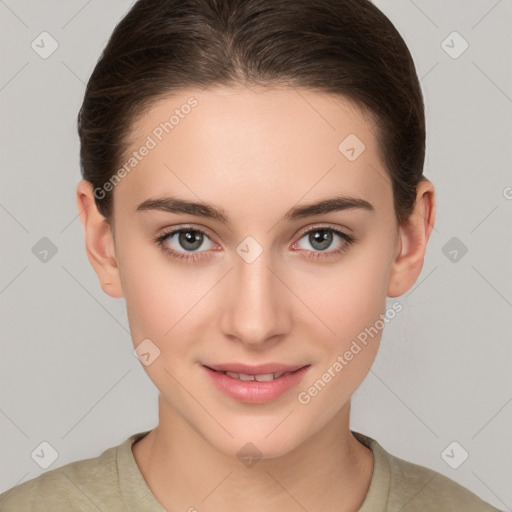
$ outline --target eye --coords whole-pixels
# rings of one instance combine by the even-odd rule
[[[193,261],[203,258],[208,257],[207,251],[215,246],[206,232],[198,228],[186,227],[165,232],[155,239],[155,243],[167,254],[173,258],[178,259]],[[310,248],[303,249],[305,253],[305,257],[310,260],[315,260],[321,258],[327,258],[336,256],[347,251],[350,245],[356,242],[355,237],[328,226],[318,226],[303,233],[299,241],[294,243],[291,247],[295,249],[300,245],[300,241],[305,239]],[[333,250],[327,251],[332,245],[338,239],[337,247]]]
[[[195,260],[204,257],[203,252],[205,251],[200,251],[201,247],[206,250],[211,249],[212,243],[208,235],[202,230],[195,228],[187,227],[167,232],[157,237],[155,241],[161,248],[165,252],[175,258],[189,260]],[[205,244],[206,239],[211,242]]]
[[[304,256],[308,259],[315,259],[336,256],[347,251],[351,244],[356,241],[354,237],[336,229],[326,226],[318,226],[309,230],[303,234],[299,241],[292,245],[292,249],[300,245],[300,240],[304,239],[309,246],[304,250],[308,253]],[[328,251],[326,250],[334,244],[337,247],[334,250]],[[339,239],[338,243],[336,245],[336,239]]]

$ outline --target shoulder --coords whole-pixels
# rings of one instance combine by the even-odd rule
[[[371,512],[375,510],[382,510],[386,512],[500,512],[498,509],[485,502],[475,494],[453,480],[429,468],[400,458],[387,451],[374,439],[364,434],[352,431],[355,437],[363,444],[372,450],[374,457],[374,469],[367,495],[360,512]]]
[[[431,469],[399,458],[386,452],[386,456],[390,470],[390,489],[389,500],[390,510],[402,510],[406,512],[422,511],[451,512],[461,511],[468,512],[499,512],[499,510],[484,501],[475,494],[453,480]]]
[[[122,506],[120,496],[116,496],[117,480],[116,455],[117,447],[110,447],[97,457],[76,461],[46,472],[37,477],[16,486],[0,494],[0,512],[45,512],[50,511],[54,512],[79,510],[85,511],[102,509],[101,504],[108,503],[109,511],[121,510]],[[115,507],[119,502],[119,508]]]

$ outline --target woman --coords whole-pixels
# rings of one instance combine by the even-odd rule
[[[366,435],[349,430],[350,400],[376,358],[383,327],[401,308],[385,301],[406,293],[418,279],[435,217],[435,187],[423,176],[425,125],[422,94],[411,55],[392,23],[370,1],[200,0],[138,0],[116,28],[89,81],[79,117],[83,179],[77,187],[77,203],[85,233],[87,254],[106,294],[125,299],[136,354],[159,391],[159,424],[153,430],[136,434],[96,458],[74,462],[19,485],[0,497],[0,510],[274,511],[497,510],[460,485],[432,470],[395,457]]]

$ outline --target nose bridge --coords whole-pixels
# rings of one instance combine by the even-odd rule
[[[224,334],[234,336],[244,343],[256,347],[263,344],[270,338],[286,331],[284,323],[286,302],[283,295],[282,284],[274,274],[275,270],[271,271],[272,265],[270,251],[263,251],[253,260],[247,256],[255,248],[253,247],[235,259],[235,267],[230,274],[229,287],[224,304],[223,319]],[[240,244],[239,254],[244,245]]]

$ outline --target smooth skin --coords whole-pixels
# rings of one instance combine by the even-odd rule
[[[427,179],[418,184],[415,208],[408,220],[396,224],[391,184],[378,150],[373,119],[344,98],[311,90],[284,87],[240,86],[202,90],[190,89],[158,101],[132,127],[129,153],[138,149],[161,123],[192,96],[198,103],[115,188],[112,226],[97,210],[91,183],[82,180],[77,187],[77,203],[85,233],[87,255],[106,294],[125,299],[134,347],[148,338],[160,349],[160,356],[144,369],[159,391],[159,425],[132,447],[136,462],[155,497],[167,510],[198,510],[205,512],[357,511],[365,499],[373,472],[373,452],[357,441],[349,429],[350,398],[364,380],[377,354],[381,331],[307,404],[301,404],[296,397],[319,379],[360,333],[386,313],[386,297],[395,298],[410,290],[420,274],[435,217],[435,188]],[[229,398],[212,386],[199,365],[225,362],[311,364],[310,371],[299,386],[268,404],[248,404]],[[216,219],[156,210],[136,210],[143,201],[171,196],[191,201],[202,201],[222,210],[232,223],[228,226]],[[283,218],[288,209],[341,195],[364,199],[375,209],[352,208],[284,222]],[[204,231],[203,244],[189,245],[175,233],[158,245],[156,237],[182,227]],[[355,134],[367,148],[352,162],[337,147],[350,134]],[[250,264],[237,254],[237,247],[250,235],[264,251]],[[331,245],[315,243],[314,229],[336,229],[356,238],[352,244],[333,232]],[[249,441],[259,449],[263,458],[249,468],[236,455]],[[165,246],[184,256],[201,256],[196,260],[184,260],[168,255]]]

